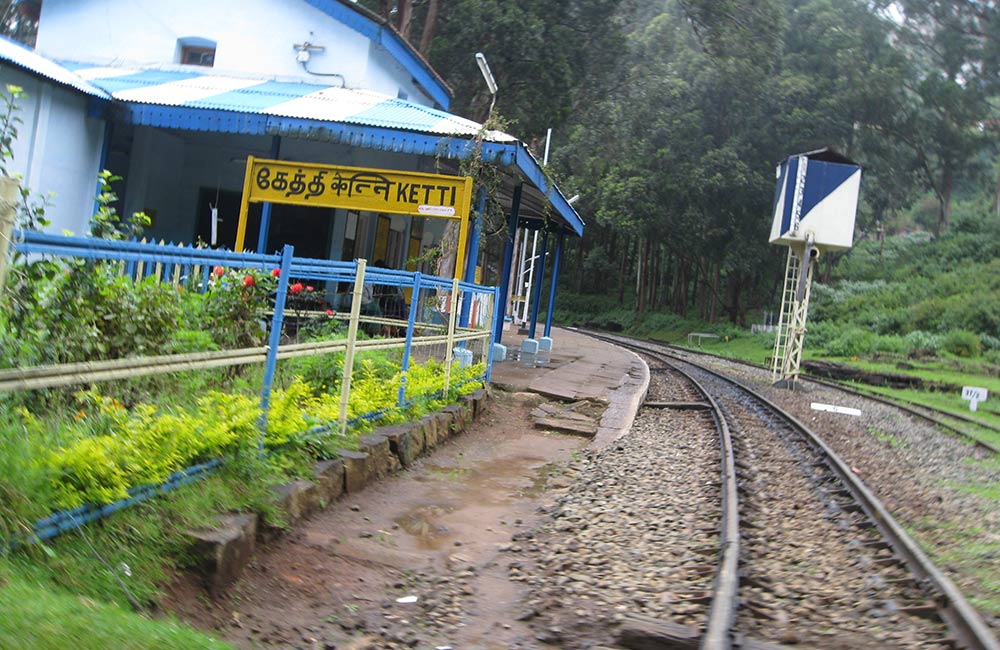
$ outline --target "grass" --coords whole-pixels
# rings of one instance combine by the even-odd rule
[[[143,609],[152,609],[173,572],[191,563],[186,531],[213,525],[219,513],[238,510],[258,512],[269,526],[284,526],[283,515],[275,508],[270,486],[289,479],[288,469],[250,452],[228,463],[221,471],[189,488],[181,489],[58,537],[43,544],[34,544],[0,555],[0,643],[0,648],[73,648],[80,650],[111,648],[213,649],[231,647],[174,621],[153,621],[130,610],[133,602]]]
[[[43,650],[103,650],[109,648],[121,650],[225,650],[231,646],[172,620],[151,620],[114,605],[33,584],[19,577],[7,577],[0,587],[0,609],[4,614],[0,618],[0,648]]]
[[[929,382],[948,383],[957,386],[980,386],[988,389],[993,402],[980,403],[978,411],[972,414],[958,391],[949,392],[909,389],[899,389],[861,384],[848,384],[860,390],[872,392],[888,398],[906,401],[959,415],[970,416],[988,425],[1000,428],[1000,407],[992,406],[1000,397],[1000,378],[987,373],[995,373],[995,368],[981,362],[955,359],[938,359],[914,361],[881,357],[876,359],[856,358],[832,358],[824,356],[818,351],[808,348],[808,337],[804,355],[805,359],[824,359],[870,371],[915,376]],[[766,335],[748,335],[705,340],[701,346],[687,346],[687,331],[675,330],[655,331],[650,338],[698,351],[761,365],[772,355],[771,338]],[[960,428],[977,438],[1000,446],[1000,432],[963,422]]]
[[[1000,556],[1000,538],[981,527],[962,527],[953,523],[928,520],[921,520],[907,530],[939,567],[946,567],[967,577],[976,583],[977,595],[965,594],[972,604],[989,615],[1000,615],[1000,582],[996,569],[996,558]]]
[[[31,545],[0,557],[0,575],[10,575],[32,584],[45,585],[104,602],[128,607],[129,599],[118,580],[123,582],[134,599],[144,606],[156,601],[172,571],[189,563],[186,531],[211,526],[219,513],[241,510],[258,512],[269,525],[284,526],[282,515],[273,504],[270,486],[288,480],[288,472],[250,453],[226,466],[218,473],[194,485],[192,489],[181,489],[121,512],[110,518],[64,534],[44,544]]]

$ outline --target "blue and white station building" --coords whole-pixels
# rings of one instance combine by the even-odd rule
[[[117,187],[122,215],[143,211],[153,220],[147,236],[173,242],[209,241],[214,207],[218,217],[218,246],[234,245],[247,156],[406,171],[457,174],[462,159],[472,156],[481,125],[448,112],[453,94],[447,84],[398,32],[378,16],[346,0],[44,0],[35,49],[0,40],[0,81],[24,88],[20,127],[11,168],[33,192],[53,195],[47,213],[53,232],[85,233],[93,211],[97,174],[105,168],[124,179]],[[445,220],[287,205],[254,204],[250,214],[247,248],[267,253],[292,243],[298,256],[331,259],[367,258],[397,269],[441,242]],[[482,144],[482,158],[502,171],[504,182],[494,199],[509,213],[510,233],[519,228],[541,229],[557,239],[555,273],[564,236],[582,236],[584,223],[523,142],[503,132],[489,131]],[[478,233],[472,233],[465,278],[472,280],[477,262]],[[513,241],[510,236],[504,270],[490,275],[506,289]]]

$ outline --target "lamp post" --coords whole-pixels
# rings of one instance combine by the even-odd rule
[[[498,88],[497,84],[489,67],[488,63],[484,54],[478,51],[475,55],[476,60],[492,97],[489,111],[489,115],[491,116],[495,101]]]

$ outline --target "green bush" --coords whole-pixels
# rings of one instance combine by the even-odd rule
[[[981,353],[982,348],[980,339],[978,334],[963,330],[950,330],[944,337],[943,346],[945,350],[960,357],[971,358],[978,357]]]
[[[825,349],[829,355],[837,357],[849,357],[865,355],[875,352],[877,348],[878,337],[875,333],[855,327],[842,328],[831,340],[826,343]]]
[[[921,330],[917,330],[909,333],[903,338],[907,346],[907,353],[916,356],[929,355],[933,355],[939,352],[942,348],[943,342],[941,336]]]

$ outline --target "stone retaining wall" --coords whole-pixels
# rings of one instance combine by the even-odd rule
[[[358,493],[367,485],[412,464],[417,458],[429,452],[452,436],[460,434],[486,411],[489,394],[488,389],[481,389],[460,398],[459,402],[418,421],[381,427],[360,437],[358,450],[339,450],[340,458],[318,462],[314,467],[313,480],[298,480],[275,488],[276,500],[285,513],[289,528],[303,520],[328,506],[346,493]],[[252,556],[259,538],[274,536],[278,531],[260,526],[257,514],[237,514],[224,516],[216,528],[189,532],[195,565],[204,577],[206,586],[213,593],[218,594],[239,577]]]

